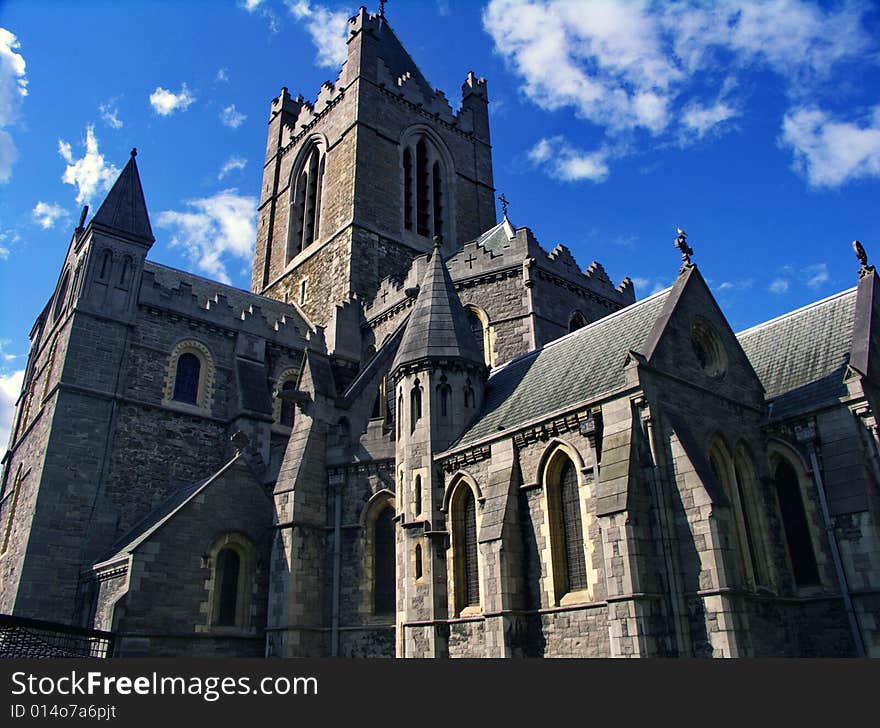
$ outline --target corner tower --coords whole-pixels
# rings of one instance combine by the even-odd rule
[[[336,83],[325,82],[314,103],[291,97],[285,87],[271,105],[252,280],[252,291],[299,304],[316,324],[329,323],[336,305],[352,299],[372,300],[382,277],[405,274],[415,256],[430,251],[433,236],[443,236],[447,255],[494,224],[495,216],[486,82],[469,73],[463,85],[461,109],[455,114],[442,92],[432,88],[382,15],[369,15],[363,7],[349,22],[348,55]]]

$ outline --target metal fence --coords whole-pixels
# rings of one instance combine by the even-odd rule
[[[62,624],[0,614],[0,658],[106,658],[113,656],[114,633],[75,627]]]

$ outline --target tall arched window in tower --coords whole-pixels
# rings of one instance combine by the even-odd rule
[[[250,629],[250,603],[255,562],[253,544],[243,533],[233,532],[223,535],[215,542],[210,551],[209,563],[213,564],[209,609],[209,625],[216,627]]]
[[[219,585],[219,594],[217,602],[216,625],[221,626],[233,626],[237,624],[237,608],[241,562],[239,554],[233,548],[224,548],[217,554],[216,571],[216,581]]]
[[[401,143],[403,147],[401,162],[402,166],[403,229],[424,238],[436,236],[450,235],[452,217],[450,213],[450,182],[453,178],[450,156],[437,137],[422,129],[411,129],[404,136]]]
[[[804,507],[797,470],[785,459],[779,456],[773,474],[778,503],[794,579],[798,587],[817,585],[820,581],[818,569],[809,526]]]
[[[394,511],[390,505],[382,509],[374,521],[373,544],[373,610],[376,615],[393,613],[395,609],[395,582],[396,578],[395,559],[395,539],[393,519]]]
[[[454,598],[457,613],[469,607],[479,606],[480,599],[476,511],[476,500],[470,486],[462,480],[455,488],[450,503],[452,526],[453,564],[454,582]]]
[[[290,199],[286,261],[288,262],[315,241],[319,236],[325,157],[322,144],[314,141],[300,157],[291,177],[290,186]]]

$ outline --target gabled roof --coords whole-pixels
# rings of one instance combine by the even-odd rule
[[[435,244],[434,251],[421,284],[417,299],[408,320],[404,334],[391,368],[392,372],[402,365],[426,359],[458,359],[483,365],[484,361],[464,310],[438,248]]]
[[[493,371],[487,383],[483,407],[479,416],[458,443],[465,444],[479,440],[503,429],[508,431],[538,416],[551,413],[615,390],[625,385],[624,365],[629,350],[640,351],[672,290],[667,289],[596,321],[535,351],[518,358]]]
[[[480,235],[474,242],[478,245],[484,247],[487,251],[498,253],[514,239],[516,235],[516,230],[505,215],[502,221]]]
[[[153,243],[155,239],[152,232],[136,162],[136,150],[132,149],[131,157],[89,224],[112,230],[145,242]]]
[[[109,550],[106,556],[100,559],[100,563],[110,562],[120,557],[131,553],[157,531],[190,501],[230,468],[243,456],[237,455],[233,459],[208,478],[194,483],[183,486],[172,494],[139,522],[127,533],[116,541]]]
[[[812,409],[833,402],[847,394],[844,378],[852,347],[856,305],[856,289],[853,288],[741,332],[737,336],[761,381],[772,404],[771,415],[774,419],[794,414],[808,407]]]

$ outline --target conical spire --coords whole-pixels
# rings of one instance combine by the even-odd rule
[[[129,160],[90,223],[91,226],[99,227],[151,244],[155,241],[152,231],[135,158],[137,154],[136,149],[132,149]]]
[[[434,250],[392,367],[391,372],[404,365],[427,359],[456,359],[483,365],[484,359],[475,339],[464,310],[439,251],[439,238],[435,238]]]

